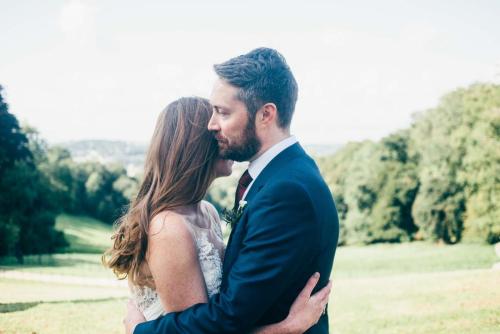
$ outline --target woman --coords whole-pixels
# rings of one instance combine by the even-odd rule
[[[145,163],[143,180],[137,196],[124,216],[120,219],[113,246],[103,257],[103,262],[122,278],[128,277],[134,302],[147,320],[152,320],[166,313],[183,310],[194,304],[207,302],[209,297],[219,292],[222,275],[222,263],[225,249],[218,214],[211,204],[202,200],[215,177],[231,175],[232,161],[218,159],[218,149],[216,141],[206,128],[213,109],[207,100],[200,98],[182,98],[169,105],[159,116]],[[292,307],[288,318],[279,323],[255,329],[257,333],[290,333],[303,332],[316,323],[328,299],[327,293],[309,296],[318,278],[312,277]]]

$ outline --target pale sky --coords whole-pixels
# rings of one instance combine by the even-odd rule
[[[211,66],[260,46],[274,47],[285,56],[299,84],[299,98],[291,131],[305,144],[323,144],[344,143],[351,140],[378,139],[396,130],[411,125],[411,113],[435,106],[444,93],[479,81],[500,82],[500,1],[491,0],[395,1],[292,1],[214,1],[110,1],[36,0],[30,1],[0,0],[0,81],[11,110],[19,119],[39,129],[43,137],[52,142],[86,139],[110,139],[143,142],[149,142],[158,113],[170,102],[179,97],[195,95],[208,97],[215,77]]]

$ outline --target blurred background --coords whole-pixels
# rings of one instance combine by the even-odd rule
[[[341,221],[341,234],[332,277],[334,285],[329,308],[331,333],[494,333],[500,329],[500,267],[495,247],[500,255],[500,2],[492,0],[464,1],[253,1],[245,4],[232,1],[96,1],[0,1],[0,311],[0,333],[121,333],[127,293],[126,285],[100,264],[101,253],[111,245],[112,226],[136,193],[140,182],[145,155],[158,113],[169,103],[182,96],[209,96],[215,76],[211,66],[261,46],[276,48],[285,56],[299,84],[299,98],[291,130],[316,161],[335,198]],[[206,197],[220,211],[231,207],[237,180],[246,167],[239,163],[230,177],[216,180]]]

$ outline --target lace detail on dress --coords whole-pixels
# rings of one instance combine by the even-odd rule
[[[208,298],[215,294],[219,292],[222,276],[222,263],[220,255],[218,251],[213,244],[209,242],[208,238],[206,233],[200,233],[200,235],[197,239],[198,255],[202,271],[204,276],[205,282],[207,288]]]
[[[223,233],[222,231],[220,222],[217,222],[212,224],[213,230],[220,241],[223,241]]]
[[[132,286],[131,288],[134,299],[139,310],[143,312],[146,309],[150,306],[158,299],[158,295],[156,291],[156,290],[146,286]]]

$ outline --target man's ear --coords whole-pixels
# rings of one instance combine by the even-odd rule
[[[259,109],[256,115],[256,122],[262,126],[266,127],[270,125],[278,122],[278,117],[277,108],[275,104],[273,103],[266,103]]]

